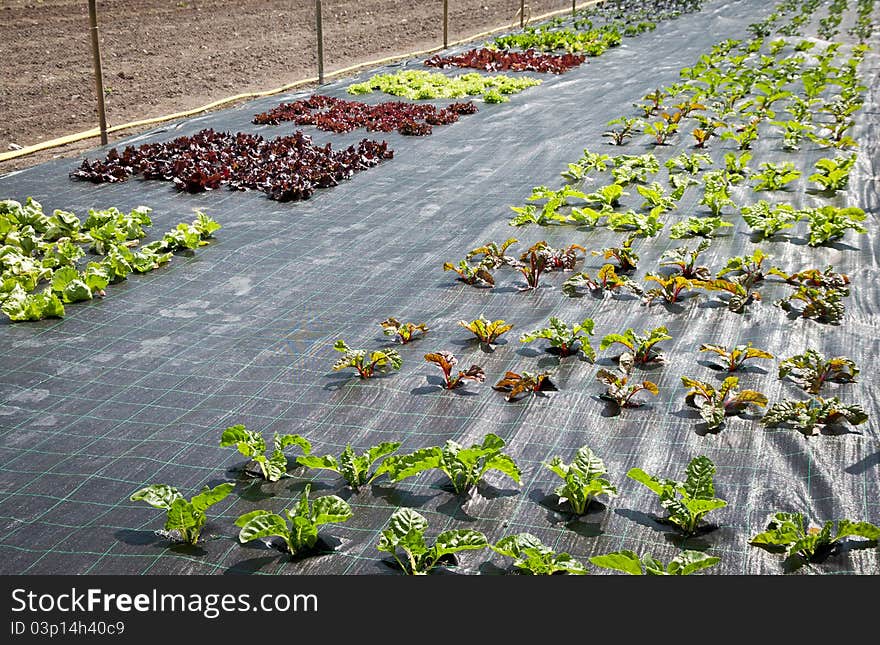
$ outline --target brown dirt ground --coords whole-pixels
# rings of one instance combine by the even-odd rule
[[[98,6],[107,118],[110,126],[191,109],[233,95],[275,88],[317,74],[314,1],[302,0],[99,0]],[[0,152],[91,129],[97,126],[87,4],[84,0],[6,0],[0,7]],[[396,54],[431,48],[442,44],[442,0],[324,0],[325,72]],[[519,0],[449,0],[449,42],[518,21]],[[59,157],[72,157],[100,142],[95,138],[0,163],[0,174]],[[571,7],[569,0],[528,0],[528,16]],[[131,135],[138,129],[111,134],[111,140]]]

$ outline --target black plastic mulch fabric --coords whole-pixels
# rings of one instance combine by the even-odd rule
[[[840,327],[793,319],[770,303],[786,289],[763,287],[765,300],[740,317],[717,305],[717,297],[691,298],[670,309],[626,300],[566,299],[559,292],[563,275],[550,274],[536,293],[519,293],[520,275],[500,270],[495,290],[468,288],[440,268],[481,243],[518,236],[520,250],[542,238],[556,246],[577,242],[595,251],[625,237],[602,228],[592,232],[567,227],[514,230],[507,225],[510,204],[522,204],[535,185],[561,186],[560,172],[586,148],[616,154],[652,151],[644,135],[618,149],[601,138],[606,123],[659,84],[668,84],[720,39],[748,37],[745,27],[770,11],[765,2],[708,3],[703,12],[670,21],[560,77],[544,75],[545,83],[418,140],[388,134],[395,159],[303,202],[279,204],[259,194],[220,190],[198,195],[179,194],[169,183],[134,179],[122,184],[96,186],[67,179],[74,161],[49,163],[0,179],[0,196],[22,200],[31,195],[49,209],[151,205],[157,234],[201,209],[224,224],[215,241],[190,257],[178,255],[167,268],[111,286],[104,300],[69,306],[66,319],[0,326],[0,570],[5,573],[282,573],[388,574],[396,572],[374,546],[395,507],[410,505],[429,518],[429,535],[460,526],[483,530],[492,541],[513,532],[530,531],[554,549],[582,558],[626,548],[668,561],[681,547],[705,549],[723,559],[714,574],[781,574],[783,558],[747,544],[775,511],[803,512],[814,523],[843,517],[880,523],[877,371],[871,361],[878,355],[878,144],[880,140],[878,55],[869,53],[860,71],[869,91],[853,135],[861,143],[850,189],[834,203],[858,205],[868,211],[870,233],[813,250],[802,235],[760,245],[787,271],[831,264],[853,277],[853,291]],[[238,486],[234,495],[211,509],[206,541],[199,548],[171,547],[153,532],[164,524],[161,512],[127,498],[146,483],[172,483],[189,496],[205,485],[234,479],[245,458],[217,445],[223,428],[238,422],[264,434],[298,432],[311,440],[318,455],[399,439],[405,452],[453,439],[469,445],[491,431],[503,437],[524,474],[521,488],[494,473],[478,494],[463,502],[447,491],[437,472],[352,493],[331,473],[296,469],[282,482]],[[790,429],[762,429],[754,416],[731,418],[719,433],[703,433],[685,402],[680,375],[721,381],[696,350],[701,342],[732,344],[750,341],[782,358],[812,346],[828,355],[848,354],[864,369],[858,384],[830,386],[828,392],[862,404],[872,418],[851,433],[807,438]],[[608,417],[593,364],[546,354],[542,343],[520,345],[518,335],[541,325],[552,314],[570,321],[593,317],[597,334],[667,325],[674,340],[662,344],[669,362],[647,374],[662,390],[649,405]],[[315,494],[340,494],[355,508],[351,521],[322,528],[325,552],[293,561],[259,543],[238,545],[233,519],[254,508],[289,509],[308,480]],[[716,527],[683,543],[667,524],[654,494],[624,475],[635,465],[655,475],[680,478],[690,458],[701,453],[717,463],[716,492],[730,504],[709,516]],[[553,368],[559,392],[510,404],[487,384],[452,393],[440,390],[423,353],[444,349],[484,367],[492,383],[505,372]],[[604,458],[620,496],[575,520],[553,504],[554,477],[541,463],[557,453],[568,461],[582,444]],[[389,316],[430,325],[428,336],[400,348],[405,363],[399,373],[366,381],[331,370],[336,338],[370,349],[390,346],[377,323]],[[158,129],[133,140],[161,140],[205,128],[285,134],[296,128],[251,126],[252,116],[296,95],[276,97]],[[494,353],[483,353],[456,322],[484,314],[516,325]],[[880,556],[876,548],[848,550],[799,573],[880,573]],[[703,262],[717,271],[725,259],[754,249],[740,217],[727,215],[737,226],[715,242]],[[775,379],[775,363],[741,374],[741,385],[762,390],[773,400],[804,397],[793,384]],[[465,553],[456,572],[492,574],[508,571],[509,561],[487,551]],[[642,259],[639,280],[673,242],[667,230],[635,245]],[[752,164],[784,158],[777,135],[765,135],[754,145]],[[821,204],[801,178],[785,196],[796,205]],[[340,136],[305,128],[315,141],[346,145],[365,136],[363,130]],[[808,143],[792,158],[808,175],[815,158],[829,155]],[[691,189],[669,222],[696,212],[700,191]],[[661,162],[691,145],[680,140],[656,151]],[[760,196],[740,185],[732,197],[740,205]],[[322,92],[342,97],[349,80],[322,87]],[[716,162],[732,145],[715,142],[710,151]],[[637,208],[641,200],[632,186],[624,204]],[[594,273],[603,262],[588,256],[583,269]],[[611,365],[612,351],[600,353],[599,365]]]

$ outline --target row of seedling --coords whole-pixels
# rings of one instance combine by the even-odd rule
[[[521,473],[513,459],[502,451],[506,443],[491,432],[478,444],[466,448],[449,439],[443,447],[424,448],[408,455],[395,455],[400,443],[384,443],[358,456],[348,445],[339,457],[310,455],[310,443],[298,435],[275,436],[274,462],[286,464],[283,448],[297,444],[307,453],[297,458],[299,465],[338,472],[355,491],[385,474],[394,483],[426,471],[439,470],[447,476],[456,495],[465,496],[482,483],[487,472],[498,471],[521,484]],[[471,529],[454,529],[441,533],[430,543],[426,540],[427,518],[409,507],[396,508],[376,544],[378,551],[390,554],[401,571],[418,576],[450,562],[449,556],[465,551],[489,548],[512,559],[517,572],[537,575],[589,573],[585,566],[567,553],[556,553],[530,533],[507,535],[491,545],[484,533]],[[354,514],[350,504],[335,494],[310,499],[311,484],[306,484],[297,505],[281,514],[261,509],[245,513],[236,519],[241,544],[258,540],[293,557],[317,551],[320,526],[348,521]],[[651,475],[639,468],[631,468],[626,475],[655,493],[668,516],[661,519],[686,537],[713,529],[705,520],[711,512],[728,506],[726,501],[716,496],[714,478],[716,467],[706,456],[692,458],[681,481]],[[866,522],[830,521],[820,530],[807,530],[802,515],[794,513],[774,513],[766,530],[755,535],[750,543],[773,550],[784,550],[801,565],[836,548],[846,537],[860,537],[876,543],[880,528]],[[161,534],[171,540],[196,545],[207,520],[206,510],[232,494],[236,484],[228,482],[211,489],[207,487],[188,501],[175,487],[159,483],[137,490],[130,498],[166,511],[166,524]],[[582,446],[570,464],[557,455],[543,464],[563,481],[554,491],[560,506],[566,505],[573,516],[585,515],[600,497],[617,498],[618,490],[607,477],[606,464],[588,446]],[[720,559],[698,551],[682,551],[666,566],[647,555],[641,558],[628,550],[590,558],[593,565],[632,574],[685,575],[716,565]],[[236,446],[243,455],[259,460],[265,478],[275,481],[285,474],[265,469],[265,445],[262,436],[235,425],[224,431],[220,446]]]

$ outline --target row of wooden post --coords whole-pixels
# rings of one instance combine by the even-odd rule
[[[97,0],[88,0],[88,4],[90,31],[97,100],[97,108],[101,141],[103,146],[108,144],[107,131],[107,124],[104,95],[102,67],[99,40],[97,13]],[[322,0],[315,0],[315,7],[317,38],[317,57],[318,79],[319,86],[324,84],[324,60],[323,41]],[[443,0],[443,49],[448,48],[448,0]],[[525,0],[520,0],[520,27],[525,27],[525,13],[526,5]],[[572,0],[572,15],[576,12],[576,0]]]

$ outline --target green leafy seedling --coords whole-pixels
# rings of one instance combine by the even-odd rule
[[[562,356],[568,356],[576,352],[580,349],[589,360],[595,360],[595,351],[590,344],[589,337],[593,335],[594,321],[589,318],[570,326],[557,317],[550,317],[548,326],[523,334],[520,338],[520,343],[529,343],[542,338],[548,340],[552,349],[556,351]]]
[[[519,533],[502,538],[495,545],[490,545],[491,549],[500,554],[514,559],[514,565],[521,573],[529,575],[551,575],[555,574],[584,575],[589,574],[585,566],[567,553],[557,553],[545,545],[534,535],[527,533]]]
[[[429,470],[440,469],[450,480],[456,494],[463,495],[482,482],[485,474],[493,469],[509,477],[519,484],[521,480],[521,472],[511,457],[501,452],[505,445],[503,439],[489,432],[484,438],[482,444],[474,444],[467,449],[453,440],[448,440],[442,448],[436,446],[418,450],[410,454],[389,456],[377,469],[374,478],[380,474],[387,473],[391,481],[395,483]]]
[[[634,552],[627,549],[602,555],[591,557],[590,562],[602,568],[618,571],[632,575],[690,575],[714,566],[720,562],[720,558],[706,554],[700,551],[686,550],[679,553],[665,566],[658,560],[647,554],[641,558]]]
[[[857,522],[846,519],[825,522],[821,528],[809,526],[802,514],[798,513],[777,512],[771,518],[765,530],[752,537],[750,544],[764,548],[773,552],[784,552],[796,566],[816,560],[820,556],[833,553],[847,537],[860,537],[875,543],[880,539],[880,527],[867,522]]]
[[[583,446],[577,450],[574,460],[569,464],[564,463],[561,457],[555,456],[543,465],[562,479],[563,483],[554,490],[561,504],[567,502],[576,515],[584,515],[592,501],[603,495],[611,498],[617,496],[617,488],[605,477],[607,470],[603,460],[598,457],[589,447]]]
[[[378,476],[375,472],[370,474],[370,469],[374,463],[396,452],[400,446],[400,442],[384,442],[369,449],[361,455],[356,454],[349,443],[338,458],[331,455],[318,456],[314,455],[305,455],[297,458],[297,463],[311,469],[320,469],[333,471],[341,475],[352,489],[356,490],[370,483]]]
[[[223,501],[234,489],[234,483],[223,483],[212,489],[206,486],[190,500],[186,500],[177,488],[163,484],[156,484],[145,487],[132,494],[130,498],[133,501],[142,501],[152,506],[166,511],[165,531],[167,536],[196,546],[207,519],[205,511],[211,506]]]
[[[632,479],[644,485],[658,496],[661,506],[669,512],[668,521],[675,525],[686,535],[694,534],[699,524],[709,512],[726,507],[728,502],[716,497],[713,479],[716,469],[714,464],[706,456],[697,456],[688,463],[685,481],[662,478],[656,478],[646,473],[641,468],[632,468],[626,475]]]
[[[295,509],[284,511],[285,517],[265,510],[256,510],[240,516],[235,523],[240,528],[239,540],[242,544],[259,539],[277,536],[283,539],[288,553],[292,556],[314,548],[317,543],[319,527],[326,524],[345,522],[353,516],[352,509],[343,499],[335,495],[322,496],[310,501],[309,496],[312,484],[306,484],[301,495],[300,500]]]
[[[632,356],[635,364],[644,364],[663,361],[662,353],[658,351],[655,346],[660,342],[672,339],[665,326],[660,326],[650,330],[644,330],[641,335],[636,334],[630,327],[622,334],[609,334],[601,339],[599,349],[604,350],[616,343],[622,345],[628,349]]]
[[[283,477],[287,476],[287,459],[283,451],[288,447],[294,445],[299,446],[305,455],[311,454],[311,443],[301,436],[296,434],[273,435],[273,451],[271,455],[266,455],[266,444],[261,434],[246,429],[244,425],[240,424],[228,427],[223,433],[219,445],[223,447],[236,447],[241,454],[251,459],[253,463],[258,464],[263,479],[272,482],[278,481]]]
[[[427,575],[432,570],[441,565],[444,558],[466,550],[481,550],[490,546],[483,533],[470,529],[456,529],[443,532],[435,538],[434,543],[428,546],[425,536],[428,526],[427,519],[413,509],[404,507],[396,509],[391,517],[387,528],[382,531],[377,547],[378,551],[390,553],[403,571],[411,575]]]

